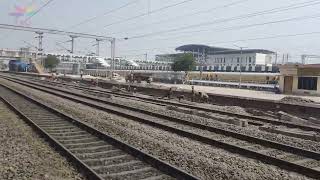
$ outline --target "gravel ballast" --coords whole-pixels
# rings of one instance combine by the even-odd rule
[[[84,179],[82,175],[77,172],[62,156],[51,148],[48,143],[38,136],[31,127],[30,127],[21,119],[11,111],[7,107],[4,103],[0,101],[0,175],[0,179],[44,179],[48,180],[67,179]]]
[[[191,140],[187,138],[183,138],[174,134],[145,125],[117,116],[104,112],[45,93],[35,90],[3,80],[0,81],[22,91],[75,117],[82,121],[94,126],[104,132],[128,143],[140,149],[158,157],[163,160],[169,163],[182,168],[188,172],[197,176],[201,179],[309,179],[304,176],[277,168],[277,167],[265,164],[258,161],[227,152],[227,151],[220,149]]]
[[[171,110],[165,107],[155,105],[127,99],[119,98],[115,97],[111,99],[105,99],[105,100],[124,105],[137,108],[146,110],[151,112],[155,112],[161,114],[172,117],[181,118],[181,119],[190,121],[215,127],[243,134],[265,139],[268,140],[286,144],[292,146],[306,149],[318,152],[320,152],[320,143],[309,140],[306,140],[283,135],[279,134],[265,132],[258,129],[258,127],[252,126],[246,127],[242,127],[235,125],[225,123],[215,120],[215,118],[220,119],[226,119],[230,118],[229,116],[212,113],[205,113],[212,117],[211,119],[189,114],[177,112],[178,111]]]

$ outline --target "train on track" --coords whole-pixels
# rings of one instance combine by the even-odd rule
[[[10,60],[9,63],[9,71],[20,72],[27,72],[30,67],[31,67],[30,64],[27,63],[21,60]]]

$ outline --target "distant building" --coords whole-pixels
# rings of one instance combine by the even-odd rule
[[[217,52],[212,54],[209,54],[207,59],[206,60],[206,64],[209,65],[230,66],[246,66],[267,65],[271,65],[272,63],[272,58],[273,52],[265,50],[259,50],[253,49],[251,50],[243,50],[241,55],[241,51],[237,50],[233,50],[221,52]]]
[[[19,49],[0,49],[0,60],[8,60],[23,59],[27,60],[28,59],[37,57],[36,56],[36,52],[32,51],[28,48],[23,48]]]
[[[284,65],[280,66],[280,75],[281,73],[279,84],[280,90],[282,93],[289,94],[301,94],[320,95],[320,64],[310,64],[306,65],[298,64],[286,64],[288,65]]]
[[[219,47],[215,47],[203,45],[192,44],[188,45],[184,45],[175,49],[179,53],[171,54],[166,54],[156,55],[156,61],[161,62],[169,63],[173,63],[176,56],[182,53],[192,53],[198,64],[195,70],[206,71],[220,71],[235,72],[240,70],[250,72],[278,72],[278,69],[272,65],[273,57],[275,57],[275,53],[271,51],[262,49],[246,49],[242,50]]]
[[[220,47],[214,47],[202,45],[183,45],[175,49],[178,51],[182,52],[192,53],[200,65],[211,66],[234,66],[232,67],[241,66],[245,66],[268,65],[272,65],[272,59],[276,53],[268,50],[258,49],[244,49],[244,50],[224,48]]]

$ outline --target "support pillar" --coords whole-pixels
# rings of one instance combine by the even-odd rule
[[[37,60],[39,54],[40,63],[43,67],[44,65],[44,63],[42,59],[43,47],[43,32],[37,32],[35,33],[39,35],[35,38],[38,38],[38,46],[37,50],[36,59]]]

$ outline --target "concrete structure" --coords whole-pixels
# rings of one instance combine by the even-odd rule
[[[281,74],[279,84],[280,90],[282,93],[289,94],[320,95],[320,64],[311,64],[307,65],[297,64],[286,64],[288,65],[284,65],[280,66],[280,72]]]
[[[271,65],[272,63],[272,58],[273,52],[265,50],[257,50],[254,49],[250,50],[243,50],[242,52],[238,50],[233,50],[221,52],[217,52],[213,54],[208,55],[206,62],[207,65],[231,66],[246,66],[267,65]]]
[[[211,71],[234,72],[242,71],[247,72],[278,72],[278,69],[272,65],[273,58],[277,57],[274,52],[268,50],[258,49],[242,49],[244,50],[208,46],[204,45],[190,44],[191,45],[186,45],[176,48],[176,51],[186,53],[191,53],[196,60],[198,65],[195,70],[200,71]],[[160,62],[170,64],[174,62],[175,57],[182,53],[176,53],[174,54],[168,54],[156,55],[156,62]]]
[[[215,47],[203,45],[196,45],[192,44],[190,45],[186,45],[176,48],[177,51],[182,51],[185,53],[192,53],[200,65],[205,66],[220,66],[227,67],[225,66],[238,67],[243,66],[270,65],[272,64],[272,60],[274,56],[275,52],[267,50],[261,49],[242,49],[244,50],[226,48],[220,47]]]
[[[28,59],[32,58],[36,58],[36,52],[32,51],[28,48],[22,48],[20,49],[0,49],[0,60],[16,60],[21,58]]]

